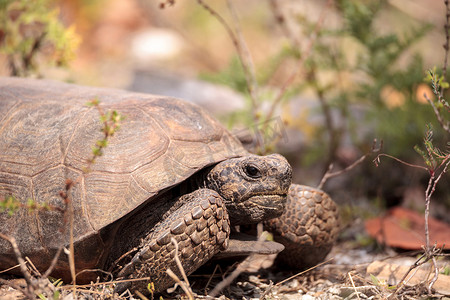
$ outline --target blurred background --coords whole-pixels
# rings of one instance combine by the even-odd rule
[[[316,187],[332,163],[334,171],[342,170],[369,153],[364,161],[343,174],[329,179],[323,187],[340,205],[344,221],[348,224],[362,223],[365,218],[376,216],[391,207],[400,206],[424,212],[425,192],[430,176],[429,172],[402,164],[388,157],[381,157],[377,167],[373,161],[378,153],[369,154],[383,143],[380,151],[412,164],[426,166],[425,138],[441,151],[442,157],[448,157],[448,134],[439,123],[424,95],[437,101],[426,73],[430,69],[441,75],[444,62],[446,8],[444,1],[414,0],[371,1],[341,0],[330,1],[314,0],[178,1],[134,0],[2,0],[0,4],[0,75],[47,78],[87,85],[118,88],[183,98],[205,107],[243,140],[251,150],[258,153],[279,152],[285,155],[295,168],[294,181]],[[431,210],[435,217],[450,223],[450,178],[448,173],[443,175],[432,198]],[[428,161],[430,170],[439,165],[439,158],[434,162]],[[448,113],[442,116],[448,120]]]

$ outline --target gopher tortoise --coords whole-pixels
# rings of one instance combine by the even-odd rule
[[[330,250],[337,234],[337,209],[333,201],[323,192],[307,187],[291,184],[291,167],[284,157],[277,154],[259,156],[248,153],[241,143],[204,110],[191,103],[172,98],[111,89],[94,88],[34,79],[0,78],[0,200],[12,196],[23,204],[31,199],[38,203],[47,203],[57,209],[43,210],[20,209],[10,216],[7,211],[0,212],[0,233],[15,238],[23,255],[29,257],[38,270],[45,271],[58,249],[63,245],[68,248],[70,237],[66,213],[60,213],[66,207],[60,193],[65,190],[67,178],[75,183],[67,192],[73,209],[73,240],[77,283],[85,282],[96,278],[99,274],[93,270],[112,270],[115,278],[136,279],[150,277],[150,280],[136,280],[118,287],[145,292],[148,282],[153,281],[158,292],[174,284],[166,272],[169,267],[176,272],[174,238],[179,247],[178,255],[186,272],[191,273],[232,242],[229,237],[231,226],[261,222],[276,218],[266,223],[276,238],[284,243],[287,251],[281,258],[294,267],[312,265],[323,259]],[[110,138],[102,156],[86,172],[93,145],[103,136],[98,109],[84,105],[96,97],[103,111],[115,110],[126,117],[117,133]],[[7,241],[0,239],[0,271],[13,267],[18,263],[11,246]],[[61,254],[52,275],[67,282],[72,281],[67,254]],[[18,274],[18,267],[8,272]],[[286,212],[281,216],[287,203]]]

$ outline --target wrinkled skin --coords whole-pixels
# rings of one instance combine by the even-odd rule
[[[283,156],[276,154],[261,157],[256,155],[240,158],[230,159],[217,165],[208,173],[206,186],[211,189],[217,191],[223,198],[230,216],[230,220],[233,225],[247,224],[251,224],[270,219],[281,215],[283,211],[288,191],[291,184],[292,174],[292,170],[289,164]]]

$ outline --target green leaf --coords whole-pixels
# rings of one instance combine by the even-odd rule
[[[90,107],[97,106],[101,103],[100,102],[98,98],[94,98],[93,100],[86,102],[86,104],[85,105]]]
[[[27,200],[27,206],[30,212],[31,211],[36,210],[38,208],[38,204],[32,199],[31,198]]]
[[[51,210],[51,209],[48,203],[46,202],[44,202],[41,206],[41,207],[43,210],[47,210],[47,211]]]
[[[447,266],[442,270],[441,274],[449,276],[447,275],[450,275],[450,267],[448,266]]]
[[[98,140],[96,143],[96,144],[99,148],[103,148],[107,147],[107,143],[108,143],[106,139],[102,139],[104,140]]]
[[[56,290],[53,295],[53,299],[56,300],[60,299],[60,292],[57,290]]]
[[[397,289],[397,285],[392,285],[394,286],[388,286],[387,289],[389,290],[393,290]]]
[[[47,299],[43,294],[39,294],[38,297],[43,300],[47,300]]]
[[[370,275],[371,280],[374,285],[379,286],[380,284],[380,283],[379,279],[375,276],[371,274]]]
[[[149,291],[151,295],[151,299],[153,299],[153,295],[155,291],[155,287],[153,282],[149,282],[147,286],[147,290]]]
[[[101,149],[95,146],[93,147],[92,148],[92,152],[94,156],[101,156],[102,154],[102,153]]]

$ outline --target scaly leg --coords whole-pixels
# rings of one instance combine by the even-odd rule
[[[175,261],[175,247],[171,241],[171,237],[177,241],[179,250],[178,255],[187,276],[211,258],[214,254],[227,247],[230,230],[229,218],[223,201],[217,192],[207,189],[200,189],[182,197],[185,203],[166,219],[155,227],[152,231],[142,242],[138,251],[131,260],[118,274],[119,279],[132,279],[150,277],[150,280],[136,281],[118,284],[115,290],[119,293],[127,289],[137,290],[148,295],[147,284],[153,281],[156,291],[162,291],[174,284],[173,280],[167,275],[166,270],[169,268],[182,279]]]

